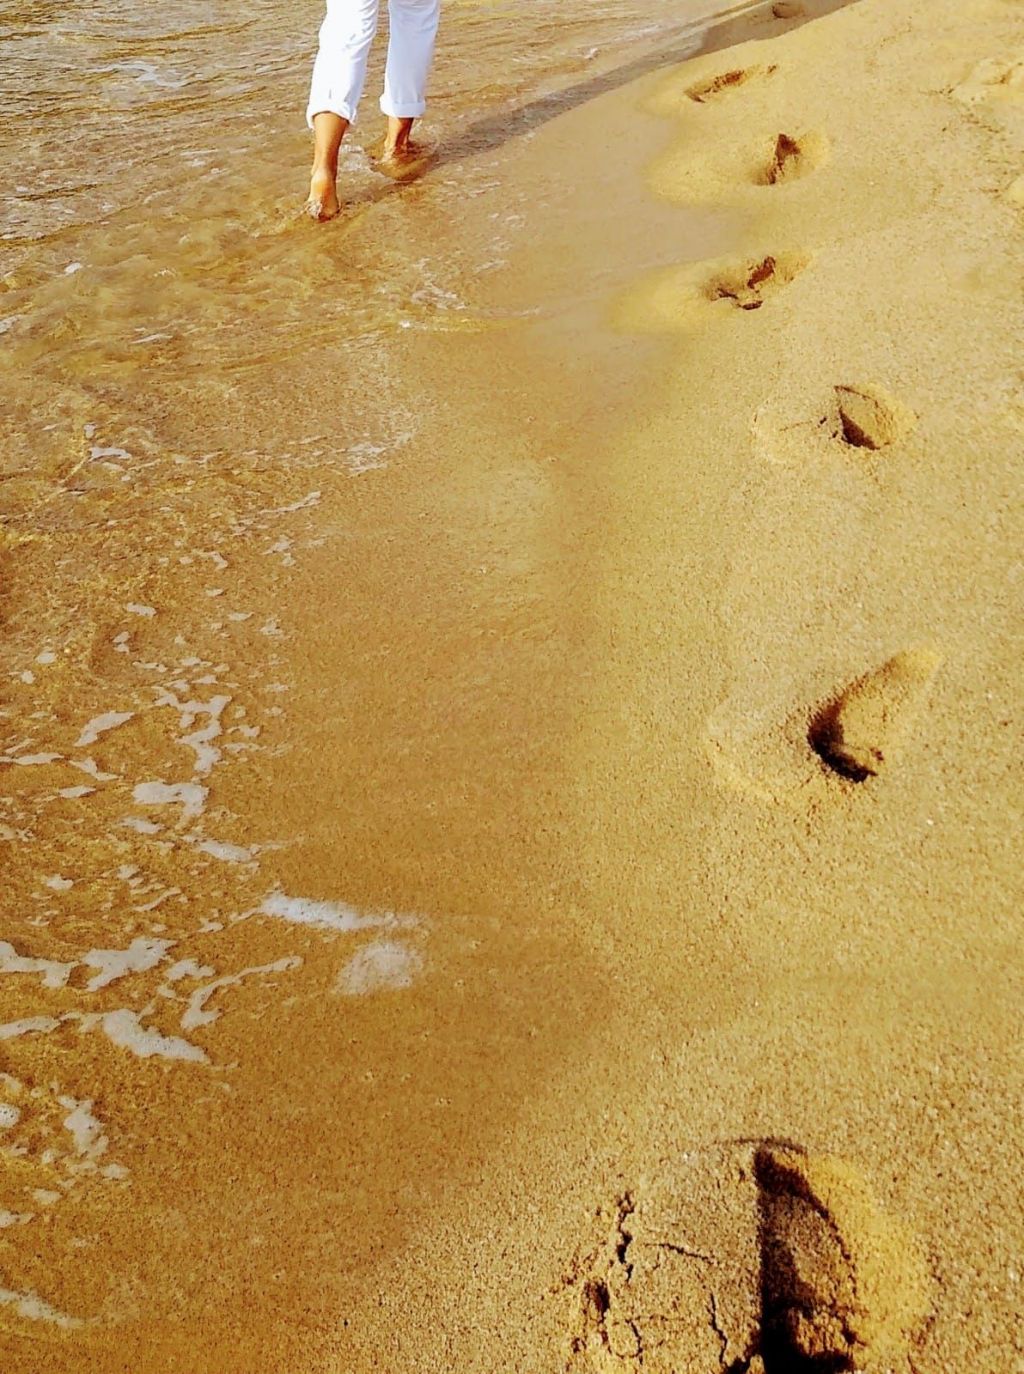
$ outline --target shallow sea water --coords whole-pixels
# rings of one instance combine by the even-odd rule
[[[291,716],[297,653],[286,626],[304,568],[332,536],[354,585],[364,561],[376,561],[364,597],[372,617],[378,585],[405,612],[404,582],[437,582],[451,644],[472,669],[461,680],[422,649],[434,690],[393,706],[375,662],[380,625],[363,626],[358,585],[333,685],[401,785],[403,774],[373,720],[418,739],[426,705],[447,721],[449,689],[463,691],[465,718],[502,727],[513,674],[494,686],[490,635],[504,637],[518,598],[529,608],[523,533],[544,486],[533,464],[512,458],[477,494],[470,471],[433,496],[447,557],[434,561],[435,531],[409,521],[401,559],[392,560],[377,523],[403,506],[369,485],[400,474],[443,398],[413,394],[401,375],[410,338],[501,329],[533,308],[516,284],[479,304],[471,283],[501,273],[531,225],[529,191],[502,178],[506,153],[574,105],[693,45],[701,4],[667,0],[449,0],[444,16],[421,176],[399,187],[371,162],[384,43],[375,52],[362,120],[343,150],[341,218],[316,227],[300,214],[310,150],[303,110],[321,8],[268,0],[210,5],[103,2],[2,6],[0,343],[4,396],[1,460],[0,840],[5,852],[5,906],[0,953],[0,1037],[9,1053],[0,1082],[0,1152],[23,1171],[0,1177],[0,1225],[17,1229],[0,1268],[0,1308],[32,1331],[123,1319],[131,1300],[161,1310],[161,1256],[136,1260],[167,1161],[136,1127],[156,1070],[173,1063],[184,1132],[194,1126],[197,1159],[210,1144],[196,1086],[215,1079],[222,1096],[263,1105],[264,1085],[243,1014],[300,998],[332,1027],[332,1006],[408,997],[428,972],[436,909],[408,917],[363,901],[347,884],[361,857],[353,844],[307,889],[300,828],[274,830],[257,809],[261,786],[245,770],[288,757],[305,725]],[[93,1210],[107,1221],[120,1204],[129,1219],[104,1260],[125,1288],[117,1300],[72,1239]],[[475,607],[457,580],[486,561],[504,577]],[[420,807],[424,829],[438,808],[426,793]],[[241,1060],[250,1089],[224,1076]],[[472,233],[449,234],[471,208]],[[233,1115],[220,1148],[236,1148]],[[464,530],[447,517],[462,501]]]
[[[352,350],[356,368],[386,369],[387,342],[398,330],[463,328],[457,275],[501,271],[510,241],[525,231],[529,208],[504,205],[489,235],[480,236],[478,261],[453,269],[435,230],[500,185],[503,149],[583,98],[632,75],[646,54],[691,41],[695,19],[713,8],[701,0],[580,0],[572,5],[551,0],[450,0],[444,11],[430,110],[421,132],[432,153],[418,182],[400,189],[376,172],[366,151],[380,133],[376,104],[386,44],[379,35],[360,121],[342,152],[343,218],[318,240],[298,213],[310,148],[302,114],[321,6],[266,0],[211,8],[188,0],[153,6],[106,0],[99,3],[7,5],[0,14],[0,44],[4,59],[0,159],[5,170],[0,241],[0,341],[8,373],[7,438],[0,461],[9,520],[50,523],[69,479],[160,486],[166,450],[211,442],[200,421],[215,379],[263,393],[275,363],[315,347],[326,330]],[[194,425],[143,422],[147,441],[127,442],[140,393],[173,381],[195,387]],[[345,455],[353,472],[373,468],[412,431],[397,415],[385,434],[358,432]],[[387,207],[376,251],[345,258],[344,237],[382,201]],[[425,200],[432,233],[424,248],[409,249],[413,215]]]

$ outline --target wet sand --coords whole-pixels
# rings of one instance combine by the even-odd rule
[[[11,1371],[557,1371],[1009,1370],[1020,1362],[1021,1165],[1019,775],[1021,334],[1024,16],[1000,0],[862,0],[850,5],[765,6],[713,26],[700,55],[655,61],[529,117],[475,183],[474,154],[356,204],[323,230],[270,216],[249,241],[225,227],[193,240],[152,289],[172,320],[198,323],[138,351],[114,339],[132,310],[83,279],[79,301],[39,283],[37,332],[14,336],[18,364],[56,399],[10,480],[4,563],[6,917],[0,949],[1,1084],[0,1334]],[[355,340],[343,317],[373,272],[373,328]],[[437,188],[465,174],[461,214]],[[340,301],[316,317],[317,291],[335,287]],[[293,314],[274,314],[283,281],[293,290]]]

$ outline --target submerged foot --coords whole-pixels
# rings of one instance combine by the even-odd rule
[[[396,139],[385,139],[380,155],[380,160],[385,163],[406,160],[410,155],[414,155],[414,149],[407,134]]]
[[[413,118],[389,116],[385,135],[376,157],[379,170],[390,177],[402,179],[423,163],[423,149],[412,140]]]
[[[306,212],[314,221],[321,222],[332,219],[338,214],[340,208],[337,194],[335,177],[327,170],[315,169],[311,178],[309,194],[305,207]]]
[[[396,145],[386,144],[371,152],[376,169],[383,175],[397,181],[413,180],[424,173],[436,160],[436,150],[431,146],[409,140]]]
[[[401,177],[417,157],[417,150],[406,137],[396,141],[386,140],[380,148],[376,159],[380,172],[393,177]]]

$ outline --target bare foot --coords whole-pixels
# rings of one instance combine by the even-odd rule
[[[378,170],[385,175],[395,178],[400,178],[414,159],[414,154],[407,142],[399,146],[384,145],[380,152],[377,162]]]
[[[327,169],[314,169],[311,178],[309,195],[304,208],[313,221],[322,222],[332,219],[339,213],[340,207],[337,195],[335,176]]]
[[[389,116],[387,120],[387,128],[380,160],[384,164],[399,164],[408,160],[412,152],[410,137],[414,121],[412,118]]]
[[[436,161],[436,150],[431,144],[424,145],[409,139],[395,145],[386,142],[370,153],[378,171],[385,176],[397,181],[406,181],[415,179]]]

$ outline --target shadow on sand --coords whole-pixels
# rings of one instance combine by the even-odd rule
[[[345,210],[368,206],[392,194],[410,190],[438,170],[474,156],[491,152],[600,96],[654,72],[696,57],[723,51],[742,42],[773,38],[859,1],[850,0],[792,0],[783,8],[799,12],[784,16],[773,14],[779,0],[755,0],[687,24],[664,40],[657,49],[563,89],[532,99],[521,105],[495,110],[465,126],[444,144],[431,147],[400,176],[345,198]]]
[[[518,107],[493,112],[469,125],[440,151],[438,162],[444,164],[493,150],[610,91],[617,89],[657,70],[752,39],[771,38],[847,6],[858,0],[810,0],[784,8],[800,10],[788,18],[774,15],[771,0],[758,0],[741,4],[714,16],[687,24],[654,51],[636,57],[622,65],[555,92],[540,97]],[[751,32],[751,21],[764,23],[764,33]]]

